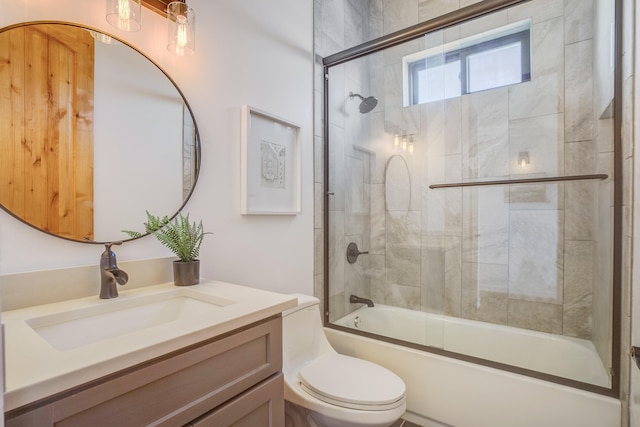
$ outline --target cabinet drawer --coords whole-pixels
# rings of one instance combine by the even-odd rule
[[[270,379],[258,385],[217,409],[188,425],[192,427],[225,427],[229,426],[238,427],[284,427],[284,421],[283,374],[278,374]]]
[[[41,407],[8,421],[7,427],[33,426],[29,414],[40,416],[38,426],[53,425],[62,427],[143,426],[170,426],[183,425],[213,409],[281,370],[282,364],[282,336],[281,317],[276,317],[250,326],[219,339],[210,340],[168,355],[158,360],[134,367],[95,382],[92,386],[73,390]],[[43,412],[50,415],[51,422],[41,423]]]

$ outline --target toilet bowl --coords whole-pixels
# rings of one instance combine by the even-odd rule
[[[405,384],[397,375],[378,365],[361,359],[338,354],[329,343],[324,333],[320,317],[319,302],[317,298],[304,295],[298,295],[298,306],[283,312],[283,370],[285,382],[285,399],[287,403],[287,419],[297,421],[288,423],[296,427],[388,427],[402,416],[406,409]]]

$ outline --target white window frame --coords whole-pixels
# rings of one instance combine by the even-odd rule
[[[414,85],[418,82],[414,82],[414,67],[421,62],[426,67],[427,62],[443,58],[452,57],[456,55],[460,57],[461,72],[459,77],[461,88],[460,95],[464,95],[472,92],[468,90],[468,77],[466,76],[467,62],[466,58],[471,54],[484,51],[489,51],[501,46],[505,46],[515,42],[521,42],[521,61],[522,73],[520,81],[513,83],[491,87],[483,90],[488,90],[499,87],[530,81],[531,77],[531,20],[527,19],[492,30],[405,56],[402,59],[403,91],[403,106],[419,105],[414,100]]]

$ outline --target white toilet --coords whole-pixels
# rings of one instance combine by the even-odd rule
[[[330,345],[324,333],[319,313],[319,299],[304,295],[296,295],[298,299],[298,306],[283,313],[283,370],[285,381],[285,399],[287,403],[287,426],[302,427],[388,427],[403,415],[406,409],[405,384],[397,375],[379,365],[360,359],[338,354]]]

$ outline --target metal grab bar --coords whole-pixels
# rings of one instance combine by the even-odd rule
[[[528,178],[505,180],[481,181],[438,184],[433,184],[429,186],[430,189],[451,188],[461,187],[484,186],[497,185],[520,184],[536,183],[555,182],[585,180],[604,180],[608,178],[608,175],[604,174],[593,174],[589,175],[584,175],[564,176],[554,177],[532,178]]]

